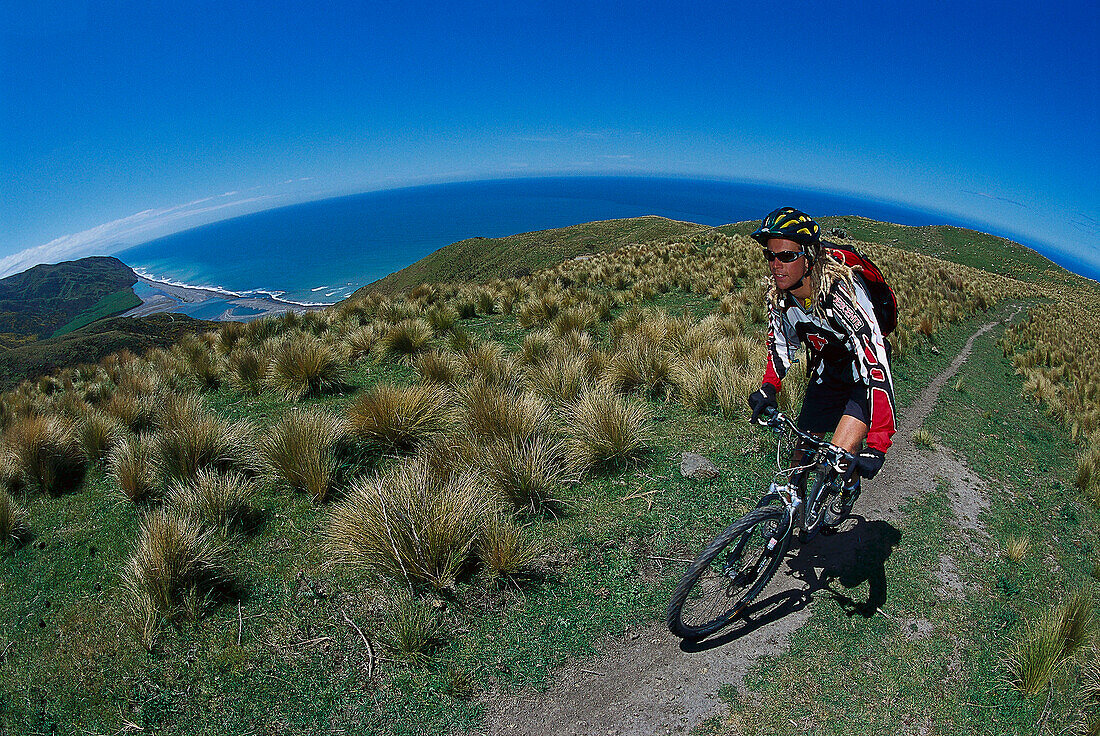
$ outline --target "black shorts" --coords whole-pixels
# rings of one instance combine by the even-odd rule
[[[835,383],[826,381],[820,384],[810,383],[807,387],[797,425],[801,430],[813,433],[825,433],[835,431],[842,416],[849,415],[869,425],[869,409],[866,384],[860,383]]]

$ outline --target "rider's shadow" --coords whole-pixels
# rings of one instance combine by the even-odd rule
[[[804,585],[765,595],[751,605],[743,615],[717,636],[697,641],[683,640],[679,647],[684,651],[693,652],[716,648],[746,635],[809,605],[816,592],[827,591],[851,615],[872,616],[885,603],[887,596],[886,561],[901,539],[901,532],[889,523],[880,520],[872,521],[853,515],[846,520],[837,534],[819,535],[806,545],[793,544],[786,556],[785,573],[801,581]],[[868,585],[867,601],[858,601],[848,593],[866,581]]]
[[[817,591],[826,590],[840,603],[849,614],[870,617],[884,605],[887,599],[886,561],[901,540],[901,532],[891,524],[882,520],[868,521],[862,517],[854,516],[842,526],[844,530],[829,536],[820,535],[788,557],[787,564],[792,574],[808,586],[807,593],[811,596]],[[862,595],[855,595],[855,589],[867,582],[866,600],[858,600]]]

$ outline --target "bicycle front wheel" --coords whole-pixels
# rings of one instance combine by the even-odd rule
[[[706,547],[690,567],[675,589],[668,608],[667,621],[670,631],[680,638],[694,640],[703,638],[722,628],[742,613],[773,577],[785,553],[790,540],[788,511],[782,506],[770,505],[752,510],[728,528]]]

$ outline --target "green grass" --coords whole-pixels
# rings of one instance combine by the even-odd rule
[[[99,319],[126,311],[140,305],[143,301],[130,289],[124,289],[102,297],[99,301],[88,310],[78,315],[66,324],[56,330],[51,336],[55,338],[69,333]]]
[[[447,245],[413,264],[363,288],[363,293],[373,290],[394,293],[427,283],[513,277],[518,271],[531,272],[582,254],[611,250],[627,244],[682,237],[707,231],[709,227],[654,216],[579,224],[554,230],[525,233],[498,238],[475,237]]]

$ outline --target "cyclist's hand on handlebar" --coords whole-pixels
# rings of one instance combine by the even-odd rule
[[[878,473],[882,466],[885,455],[882,451],[872,448],[866,448],[857,455],[854,456],[854,460],[844,477],[847,482],[857,473],[864,478],[871,479]]]
[[[773,385],[769,384],[764,384],[760,389],[750,395],[747,399],[749,405],[752,410],[752,414],[750,420],[751,423],[759,423],[759,419],[763,415],[765,419],[769,419],[778,412],[777,391]]]

